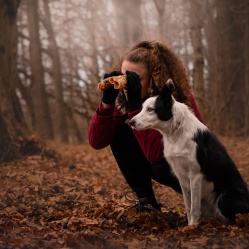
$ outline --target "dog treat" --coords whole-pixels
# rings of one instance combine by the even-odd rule
[[[100,90],[104,90],[108,89],[111,85],[112,84],[113,84],[115,89],[121,89],[125,88],[126,83],[127,83],[126,79],[126,75],[122,75],[118,76],[113,76],[105,79],[98,84],[98,89]]]

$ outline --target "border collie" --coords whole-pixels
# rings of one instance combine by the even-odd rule
[[[168,80],[162,89],[158,96],[148,98],[144,103],[141,112],[132,118],[129,123],[135,130],[142,130],[151,128],[160,131],[163,137],[164,149],[164,155],[166,159],[171,167],[172,171],[179,180],[182,190],[188,221],[188,225],[192,225],[198,223],[201,218],[209,218],[213,217],[220,218],[224,223],[229,224],[236,219],[236,213],[249,213],[249,192],[235,164],[224,147],[214,135],[210,132],[206,126],[197,119],[188,106],[175,100],[172,94],[174,90],[174,85],[172,80]]]

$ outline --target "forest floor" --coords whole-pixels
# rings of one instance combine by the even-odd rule
[[[87,145],[69,145],[47,142],[48,148],[38,155],[28,156],[14,162],[1,164],[0,179],[0,249],[5,248],[62,248],[89,249],[94,248],[121,249],[146,248],[150,249],[165,248],[249,248],[249,215],[238,215],[235,224],[227,226],[216,220],[194,226],[188,227],[182,197],[169,188],[153,182],[153,186],[159,202],[163,205],[161,213],[153,210],[149,213],[145,212],[135,213],[132,207],[134,203],[126,199],[126,192],[131,199],[130,189],[123,178],[112,156],[109,148],[98,151],[94,150]],[[222,137],[221,140],[236,163],[245,181],[249,183],[249,152],[248,139],[240,138],[226,138]]]

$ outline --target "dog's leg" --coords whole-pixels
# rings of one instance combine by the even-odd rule
[[[190,224],[188,225],[192,225],[198,222],[200,218],[201,214],[201,205],[202,185],[203,175],[199,173],[194,172],[191,174],[190,172],[190,181],[191,197],[191,201],[190,220]]]
[[[183,197],[186,210],[188,222],[189,225],[190,223],[191,217],[190,213],[191,209],[191,197],[190,188],[184,187],[186,186],[181,186],[182,190]]]

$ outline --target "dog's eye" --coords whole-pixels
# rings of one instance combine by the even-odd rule
[[[149,108],[148,106],[147,111],[150,112],[154,111],[154,108],[150,107]]]

